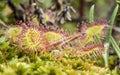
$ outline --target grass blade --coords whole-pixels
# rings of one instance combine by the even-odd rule
[[[114,10],[113,15],[111,17],[110,21],[110,25],[113,25],[118,11],[119,6],[118,3]]]
[[[105,61],[105,66],[108,66],[108,51],[111,41],[110,43],[110,38],[112,31],[112,29],[108,29],[107,37],[106,38],[106,42],[108,46],[109,47],[105,50],[104,51],[103,57]],[[116,16],[118,11],[119,6],[118,3],[114,10],[110,20],[109,25],[112,27],[114,23],[115,19]]]
[[[96,5],[92,5],[89,12],[89,22],[94,22],[94,6]]]
[[[111,35],[110,40],[112,45],[119,58],[120,58],[120,49],[115,40]]]
[[[109,25],[112,27],[114,23],[115,19],[116,16],[118,11],[119,6],[118,4],[115,8],[111,17]],[[112,29],[108,29],[108,34],[106,40],[109,44],[110,42],[110,40],[109,42],[112,31]]]

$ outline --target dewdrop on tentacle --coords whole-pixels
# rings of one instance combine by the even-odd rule
[[[107,21],[98,21],[100,22],[87,23],[82,24],[80,28],[79,29],[80,32],[83,33],[84,33],[90,36],[98,35],[104,37],[106,34],[107,29],[109,28],[108,23]]]
[[[50,51],[55,50],[59,48],[64,51],[65,50],[70,50],[71,52],[71,54],[81,57],[85,57],[87,56],[92,57],[96,57],[100,55],[101,55],[101,53],[103,49],[102,43],[97,43],[94,37],[96,35],[97,35],[101,38],[104,27],[105,26],[99,25],[101,24],[96,25],[95,23],[90,24],[88,23],[89,26],[84,27],[82,27],[86,29],[83,30],[82,28],[81,31],[79,32],[74,33],[76,34],[71,35],[68,33],[64,31],[59,30],[61,29],[56,30],[46,29],[47,28],[37,26],[36,24],[31,22],[27,22],[27,23],[22,22],[17,25],[14,27],[18,27],[18,28],[17,34],[13,35],[10,33],[7,34],[17,37],[15,38],[17,38],[15,42],[17,42],[17,44],[16,45],[23,50],[27,52],[31,52],[36,51],[40,52],[43,51]],[[14,29],[10,29],[13,34],[13,31],[17,29],[17,28],[12,27],[10,27]],[[73,52],[75,53],[72,53]]]
[[[38,30],[34,29],[30,28],[32,29],[28,29],[26,32],[25,34],[24,32],[24,37],[22,39],[21,46],[26,48],[27,49],[34,50],[38,50],[42,49],[43,46],[41,40],[40,32]]]
[[[63,36],[66,37],[63,35],[67,33],[63,33],[65,32],[58,29],[59,30],[51,30],[50,28],[50,30],[43,27],[37,26],[35,23],[31,22],[20,22],[18,23],[16,24],[18,25],[9,28],[7,32],[8,32],[7,34],[9,38],[9,40],[11,40],[12,45],[14,40],[15,44],[16,42],[17,47],[18,47],[27,52],[36,51],[40,52],[48,49],[45,47],[48,46],[48,45],[57,41],[61,40]],[[50,49],[48,50],[53,50],[53,47],[57,48],[58,45],[52,45],[48,47]]]
[[[63,37],[59,34],[51,31],[49,31],[45,33],[44,34],[45,39],[49,42],[54,42],[59,40]]]
[[[19,37],[17,36],[21,35],[23,29],[21,28],[23,27],[16,26],[14,27],[12,27],[7,30],[6,34],[6,38],[8,38],[11,42],[15,42],[18,41]]]
[[[39,51],[44,50],[44,44],[42,43],[44,43],[42,39],[42,35],[46,30],[37,26],[37,25],[34,24],[36,23],[29,22],[23,23],[25,22],[19,22],[21,23],[16,23],[18,24],[14,26],[9,28],[7,31],[6,37],[7,35],[8,39],[9,41],[10,39],[11,44],[14,44],[15,43],[17,47],[22,49],[26,52],[29,51],[27,52],[34,51]]]
[[[76,57],[76,55],[80,57],[86,57],[90,58],[97,57],[101,55],[103,50],[104,50],[103,42],[100,42],[96,41],[96,40],[95,36],[98,35],[96,36],[100,38],[98,39],[102,41],[103,36],[105,36],[103,33],[106,31],[104,30],[107,26],[108,24],[105,22],[106,23],[102,22],[97,22],[99,23],[95,22],[97,23],[89,23],[83,24],[83,25],[80,29],[78,33],[76,35],[80,34],[80,33],[85,35],[82,36],[78,36],[80,37],[75,39],[75,40],[79,40],[79,41],[74,43],[74,40],[72,41],[74,45],[76,44],[77,45],[75,50],[73,50],[73,55],[75,55]],[[81,40],[80,38],[81,37]],[[82,38],[83,37],[85,38]]]

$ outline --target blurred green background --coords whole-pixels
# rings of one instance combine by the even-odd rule
[[[109,20],[109,19],[116,4],[116,0],[60,0],[61,2],[64,1],[69,1],[75,9],[77,12],[78,13],[74,14],[74,16],[72,15],[74,20],[73,21],[73,22],[77,20],[77,21],[85,19],[86,21],[88,18],[89,10],[92,5],[95,4],[95,18],[96,22],[98,20]],[[11,10],[7,3],[7,0],[0,0],[0,19],[6,23],[8,24],[12,23],[16,21],[14,17],[13,11]],[[43,8],[48,8],[54,4],[53,0],[38,0],[42,3],[38,3],[39,6]],[[13,1],[17,7],[21,9],[20,5],[19,4],[19,3],[23,3],[28,4],[29,0],[13,0]]]

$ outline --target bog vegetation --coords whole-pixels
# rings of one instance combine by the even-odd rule
[[[0,1],[0,27],[1,25],[0,32],[0,75],[119,75],[120,73],[120,51],[119,42],[118,42],[120,39],[115,38],[113,33],[111,32],[113,31],[117,33],[116,37],[120,35],[119,27],[115,26],[115,24],[119,24],[119,21],[115,19],[119,16],[119,0],[118,2],[115,6],[113,10],[111,15],[109,13],[110,18],[109,20],[105,19],[105,20],[101,19],[100,21],[95,20],[95,11],[96,5],[91,5],[88,15],[88,20],[83,18],[83,14],[84,14],[81,9],[84,7],[84,0],[76,0],[76,1],[72,0],[56,0],[52,2],[52,0],[26,0],[22,2],[23,1],[13,0],[8,0],[4,1]],[[82,4],[78,4],[78,8],[80,5],[80,10],[79,14],[81,15],[81,19],[77,18],[74,19],[74,14],[78,14],[78,11],[73,7],[77,7],[77,3],[78,1]],[[96,0],[96,2],[100,2],[98,1]]]

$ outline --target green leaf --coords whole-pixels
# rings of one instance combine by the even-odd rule
[[[110,20],[110,23],[109,23],[111,27],[113,26],[115,19],[116,16],[118,11],[119,5],[117,5],[114,10]],[[111,41],[110,43],[110,38],[112,31],[112,29],[108,29],[106,40],[106,43],[109,45],[107,46],[111,46],[110,45]],[[108,66],[108,50],[105,50],[104,53],[103,57],[105,61],[105,66]],[[107,48],[109,49],[109,47]]]
[[[119,58],[120,58],[120,49],[114,38],[111,36],[110,39],[112,45]]]
[[[111,27],[113,26],[115,19],[116,16],[119,8],[119,5],[117,5],[114,10],[110,20],[110,23],[109,23]],[[106,40],[109,44],[110,40],[109,42],[111,34],[112,33],[112,29],[108,29],[108,34]]]
[[[92,5],[89,12],[89,22],[94,22],[94,6],[96,5]]]

